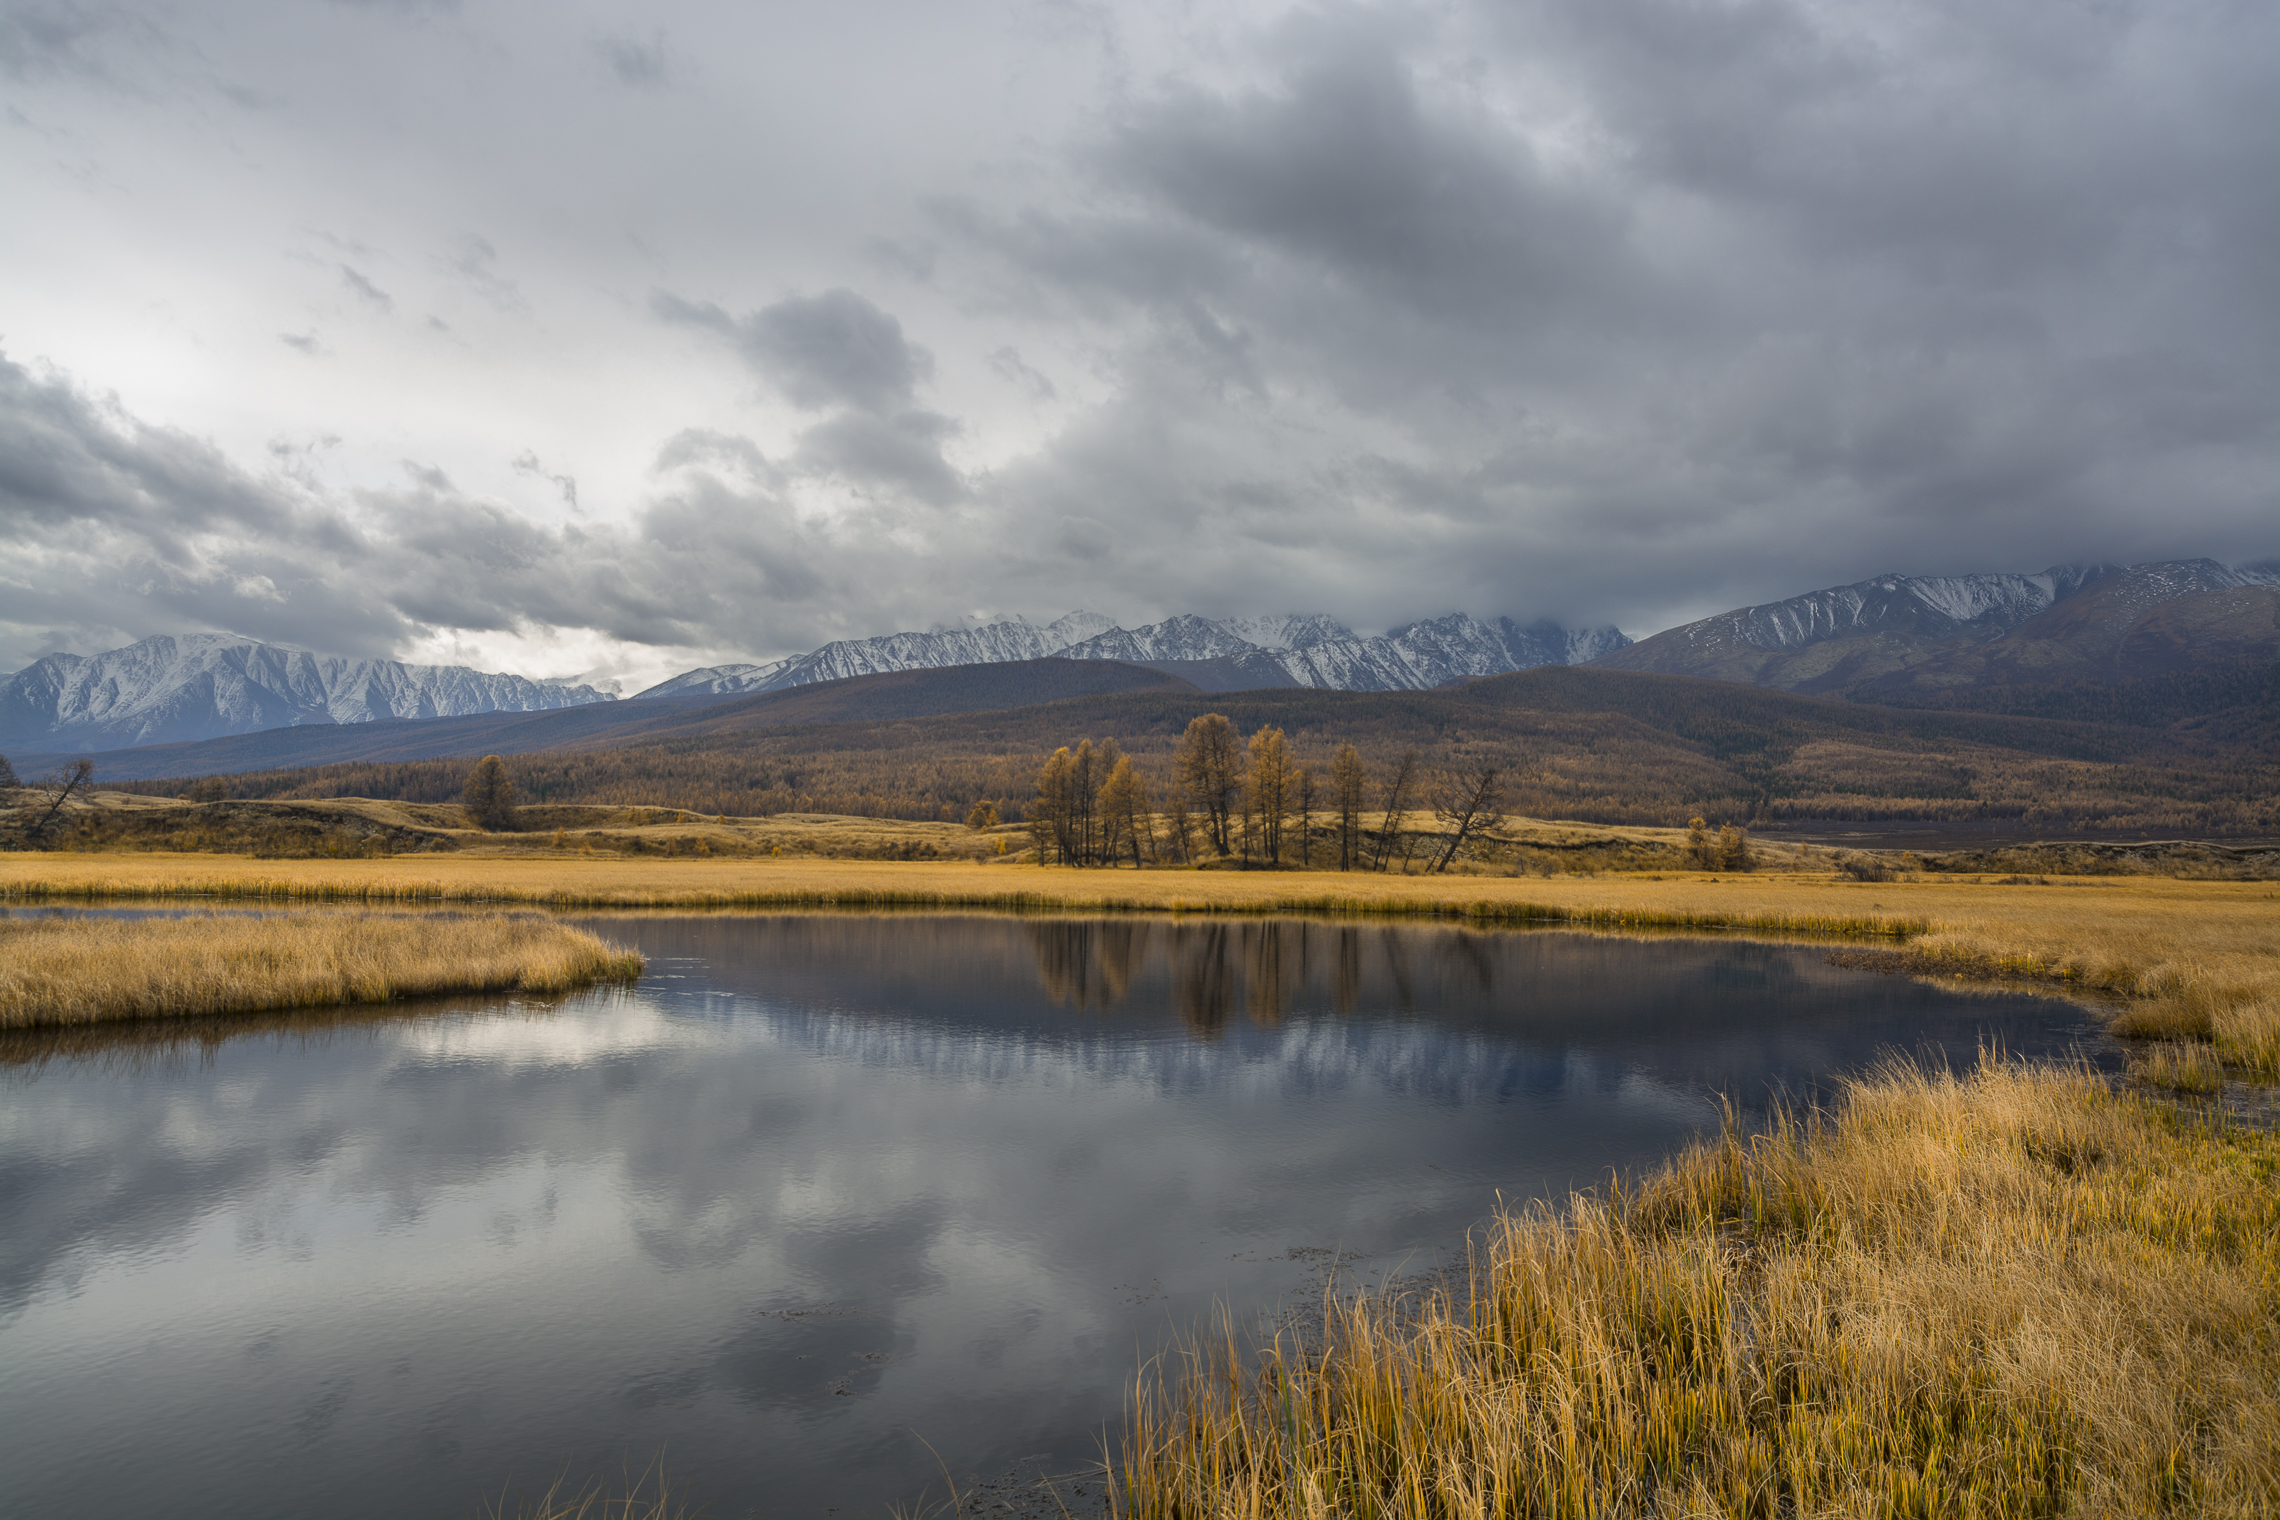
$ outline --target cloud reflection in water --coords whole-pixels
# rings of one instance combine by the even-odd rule
[[[644,984],[563,1005],[269,1030],[191,1048],[196,1058],[13,1055],[0,1108],[0,1453],[30,1511],[467,1513],[481,1494],[670,1454],[675,1471],[720,1512],[808,1512],[909,1499],[935,1469],[911,1431],[983,1472],[1038,1451],[1081,1462],[1140,1355],[1224,1303],[1248,1311],[1303,1287],[1319,1250],[1376,1273],[1445,1253],[1494,1199],[1559,1189],[1654,1159],[1713,1116],[1716,1090],[1748,1102],[1931,1039],[1968,1058],[1985,1030],[2030,1053],[2070,1034],[2073,1012],[1832,969],[1806,949],[1318,922],[847,916],[597,919],[652,957]]]

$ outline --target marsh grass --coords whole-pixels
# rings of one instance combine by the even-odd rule
[[[211,914],[130,919],[38,918],[0,921],[0,1031],[142,1019],[195,1020],[331,1004],[376,1004],[465,992],[554,994],[604,979],[637,977],[644,963],[640,954],[608,945],[592,932],[533,913],[429,914],[368,912],[340,914]]]
[[[2264,897],[2259,911],[2243,916],[2193,916],[2183,900],[2165,905],[2147,903],[2127,916],[2098,915],[2089,922],[2068,922],[2064,913],[2023,924],[1949,923],[1912,943],[1907,951],[1920,968],[2055,981],[2127,1000],[2108,1026],[2117,1037],[2129,1040],[2207,1041],[2224,1063],[2265,1079],[2280,1078],[2280,900]]]
[[[2091,1072],[1984,1064],[1968,1077],[1896,1065],[1848,1085],[1833,1116],[1787,1114],[1768,1133],[1698,1143],[1642,1183],[1502,1216],[1478,1239],[1466,1283],[1411,1299],[1345,1296],[1329,1304],[1320,1335],[1246,1347],[1224,1330],[1143,1376],[1119,1463],[1120,1515],[1151,1517],[1804,1516],[2271,1515],[2280,1504],[2280,1148],[2271,1135],[2221,1129],[2109,1089]]]
[[[2132,1066],[2130,1074],[2148,1085],[2175,1092],[2203,1095],[2216,1093],[2223,1085],[2222,1065],[2206,1045],[2189,1041],[2166,1041],[2149,1046]]]

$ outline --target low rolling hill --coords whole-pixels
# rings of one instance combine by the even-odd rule
[[[983,799],[1013,815],[1033,793],[1038,763],[1054,746],[1114,736],[1159,790],[1171,782],[1173,748],[1192,717],[1217,710],[1247,734],[1267,724],[1285,729],[1301,762],[1323,775],[1338,745],[1351,741],[1381,777],[1411,748],[1432,772],[1493,763],[1507,771],[1509,808],[1529,816],[1639,825],[1677,825],[1692,813],[1765,825],[1813,819],[2011,824],[2029,828],[2219,835],[2280,833],[2280,759],[2259,739],[2270,719],[2251,706],[2158,726],[1870,705],[1692,677],[1546,666],[1434,691],[1364,692],[1282,689],[1205,694],[1153,671],[1135,671],[1125,689],[1079,693],[1037,706],[943,709],[951,696],[925,682],[949,672],[906,672],[863,680],[911,684],[860,687],[854,681],[681,710],[653,727],[590,733],[510,762],[525,797],[549,804],[649,805],[740,817],[805,812],[956,821]],[[240,798],[368,797],[446,803],[463,787],[473,746],[452,757],[293,767],[230,777],[225,791]]]

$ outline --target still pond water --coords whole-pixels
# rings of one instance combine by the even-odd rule
[[[1461,1256],[1463,1233],[1494,1206],[1650,1164],[1716,1121],[1719,1092],[1751,1111],[1892,1051],[2058,1053],[2088,1039],[2082,1011],[2047,999],[1959,994],[1826,964],[1820,951],[1735,943],[1332,923],[809,915],[584,919],[651,957],[644,981],[543,1009],[503,999],[404,1016],[304,1015],[200,1043],[132,1036],[0,1048],[0,1511],[28,1515],[471,1517],[502,1496],[664,1462],[707,1515],[885,1514],[952,1472],[1071,1471],[1095,1459],[1139,1360],[1226,1305],[1248,1320],[1317,1286],[1327,1263],[1371,1281]]]

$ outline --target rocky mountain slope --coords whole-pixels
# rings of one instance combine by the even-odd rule
[[[1365,639],[1327,616],[1296,614],[1214,620],[1187,614],[1129,631],[1096,614],[1076,612],[1043,626],[1018,621],[933,633],[903,633],[826,645],[817,651],[764,665],[732,665],[690,671],[638,694],[640,698],[772,691],[857,675],[1048,657],[1117,661],[1159,668],[1212,690],[1289,687],[1348,690],[1428,690],[1455,680],[1554,664],[1577,664],[1630,642],[1612,626],[1574,631],[1546,622],[1522,626],[1505,617],[1484,622],[1458,613]]]
[[[636,694],[637,698],[761,693],[845,678],[914,669],[1033,660],[1053,656],[1075,643],[1114,627],[1109,618],[1079,611],[1042,626],[1018,619],[976,628],[925,633],[905,632],[852,641],[835,641],[809,653],[763,664],[735,664],[691,670]]]
[[[2205,559],[2135,565],[2058,566],[2036,575],[1888,576],[1709,617],[1600,656],[1592,662],[1599,668],[1686,674],[1880,702],[1981,685],[2124,680],[2280,654],[2274,619],[2280,606],[2280,574],[2266,568],[2233,569]]]
[[[590,688],[470,669],[335,657],[219,635],[160,636],[91,657],[63,654],[47,656],[0,683],[0,749],[55,752],[189,741],[299,725],[335,725],[500,712],[546,711],[613,700],[611,694]]]

